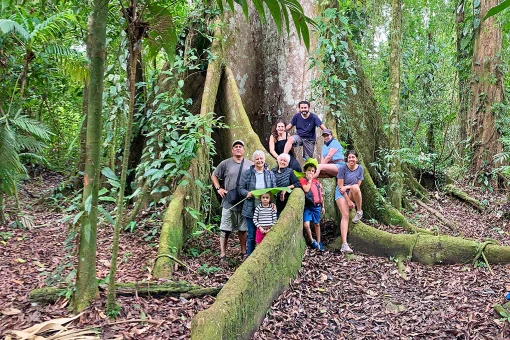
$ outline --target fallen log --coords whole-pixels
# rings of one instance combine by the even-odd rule
[[[457,198],[471,205],[480,211],[484,211],[485,207],[481,202],[474,198],[470,196],[465,192],[452,184],[449,184],[444,187],[444,191],[448,194]]]
[[[425,203],[417,199],[416,203],[431,213],[435,216],[443,223],[454,232],[458,234],[458,229],[456,224],[453,222],[445,218],[441,213],[425,204]]]
[[[348,241],[354,250],[367,254],[383,257],[393,257],[397,258],[403,256],[412,261],[428,265],[439,264],[460,264],[471,263],[482,251],[489,263],[498,264],[506,264],[510,263],[510,246],[501,246],[457,237],[440,235],[438,236],[423,234],[394,234],[368,226],[361,222],[354,224],[350,223],[348,237]],[[338,238],[331,244],[327,246],[338,251],[341,246],[341,239]]]
[[[152,282],[116,283],[116,294],[122,296],[153,296],[157,297],[168,296],[180,296],[186,298],[198,297],[206,295],[216,296],[223,286],[211,287],[203,287],[183,281],[160,283]],[[33,302],[48,303],[53,303],[66,294],[67,289],[63,287],[46,287],[32,290],[29,294],[29,301]],[[106,290],[107,285],[99,285],[100,290]]]

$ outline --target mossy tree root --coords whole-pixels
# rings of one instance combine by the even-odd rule
[[[412,233],[433,234],[432,231],[418,227],[409,222],[407,218],[401,214],[398,210],[392,207],[384,198],[378,190],[373,181],[369,171],[365,171],[364,175],[364,179],[361,186],[363,201],[363,206],[364,216],[368,218],[373,218],[385,224],[389,225],[391,224],[401,226],[405,230]],[[365,167],[363,163],[361,164]]]
[[[439,264],[460,264],[471,263],[475,258],[480,248],[480,243],[473,240],[450,236],[438,236],[423,234],[393,234],[371,227],[361,222],[356,224],[350,224],[349,229],[348,240],[355,250],[371,255],[386,257],[393,257],[398,258],[403,256],[412,261],[428,265]],[[510,247],[491,244],[484,245],[483,253],[488,262],[495,264],[506,264],[510,263]],[[341,241],[338,237],[329,247],[333,249],[340,249]]]
[[[269,164],[270,168],[275,167],[277,164],[275,159],[267,153],[265,148],[262,144],[258,135],[253,130],[249,119],[244,108],[239,92],[234,75],[230,68],[227,66],[224,73],[224,79],[222,79],[222,83],[220,97],[220,105],[221,105],[226,124],[232,128],[220,131],[224,147],[223,154],[230,154],[231,143],[237,139],[242,139],[245,143],[245,156],[250,160],[254,151],[261,150],[266,152],[266,162]]]
[[[116,295],[127,296],[131,296],[135,295],[142,296],[181,296],[186,298],[193,297],[197,297],[206,295],[210,295],[214,296],[218,294],[222,287],[223,286],[213,287],[202,287],[183,281],[178,282],[171,282],[158,284],[154,282],[124,283],[118,283],[115,285],[116,289]],[[46,287],[32,290],[29,295],[29,301],[43,303],[53,303],[66,294],[66,288],[52,287]],[[100,285],[99,289],[106,290],[106,285]]]
[[[196,179],[204,183],[208,183],[210,174],[208,147],[204,140],[197,152],[196,158],[192,160],[188,173],[189,175],[188,184],[178,186],[166,211],[160,235],[158,251],[158,257],[155,262],[153,275],[157,278],[169,277],[172,273],[173,263],[171,257],[178,257],[182,249],[185,239],[192,228],[196,221],[188,213],[186,215],[185,206],[199,211],[202,205],[204,188],[196,183]],[[201,105],[200,115],[204,117],[210,112],[213,112],[221,77],[224,60],[222,47],[219,38],[214,40],[211,49],[212,53],[218,57],[209,64],[205,81]],[[218,31],[214,35],[216,36],[220,35]]]
[[[481,202],[474,198],[468,195],[468,194],[452,184],[449,184],[444,187],[444,191],[448,194],[457,198],[471,205],[480,211],[484,211],[485,207]]]

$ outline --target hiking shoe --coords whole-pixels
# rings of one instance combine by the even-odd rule
[[[348,244],[349,243],[343,243],[341,247],[341,250],[339,250],[343,253],[352,253],[353,251]]]
[[[319,244],[315,241],[317,240],[313,240],[311,243],[311,248],[315,249],[319,249]]]
[[[357,211],[352,221],[352,223],[356,223],[355,224],[359,222],[363,216],[363,211]]]
[[[318,245],[318,250],[321,250],[319,251],[324,252],[324,247],[322,242],[319,242]]]

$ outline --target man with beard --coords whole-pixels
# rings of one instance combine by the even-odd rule
[[[287,139],[284,149],[284,153],[288,153],[292,147],[303,146],[303,158],[306,160],[313,157],[316,139],[316,127],[320,127],[322,130],[327,129],[318,116],[310,112],[310,103],[307,101],[302,101],[298,103],[299,112],[294,115],[290,123],[286,126],[286,130],[290,130],[294,125],[296,128],[296,134]]]

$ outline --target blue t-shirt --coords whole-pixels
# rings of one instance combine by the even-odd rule
[[[316,127],[322,126],[322,122],[318,116],[310,112],[308,118],[304,119],[300,113],[296,113],[291,120],[290,124],[296,127],[296,131],[297,135],[306,140],[311,140],[316,141]]]
[[[358,164],[358,166],[355,170],[351,170],[347,167],[346,163],[339,168],[337,176],[337,179],[344,179],[344,186],[349,185],[357,184],[358,181],[364,179],[363,175],[364,171],[362,166]]]
[[[322,147],[322,157],[325,158],[328,154],[331,149],[335,149],[337,150],[330,160],[331,163],[335,163],[334,162],[344,158],[343,149],[341,145],[338,140],[334,139],[330,142],[329,146],[326,146],[326,142]]]

